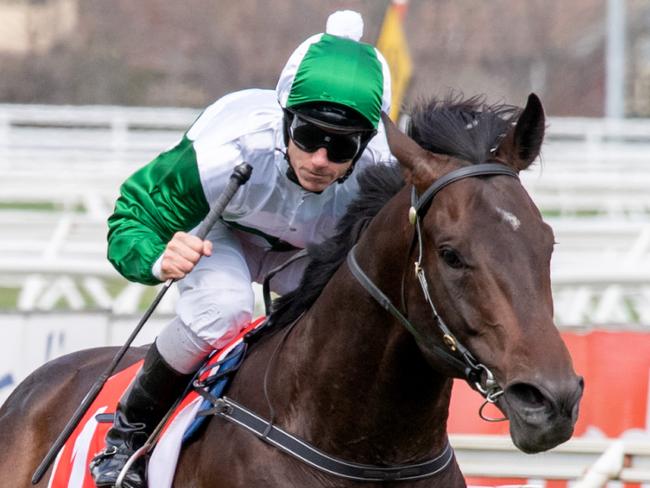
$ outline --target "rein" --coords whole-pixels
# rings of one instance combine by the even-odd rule
[[[409,219],[415,227],[414,243],[418,243],[418,258],[415,264],[415,272],[425,298],[431,309],[434,320],[443,335],[444,348],[425,339],[411,322],[393,305],[391,301],[360,268],[355,255],[356,245],[348,252],[347,263],[353,275],[363,287],[381,306],[395,317],[414,337],[416,341],[426,347],[457,371],[462,373],[470,385],[477,390],[487,399],[479,413],[487,421],[500,421],[483,416],[483,409],[487,403],[494,403],[503,391],[488,368],[476,360],[469,350],[458,341],[437,312],[430,295],[425,274],[421,265],[424,252],[420,222],[434,196],[447,185],[464,178],[478,176],[507,175],[518,179],[517,173],[503,164],[487,163],[457,169],[436,180],[419,198],[413,189]],[[214,415],[241,427],[252,433],[262,440],[297,459],[321,471],[340,477],[357,481],[375,482],[415,480],[430,477],[443,471],[453,459],[455,453],[447,440],[441,453],[434,458],[419,463],[389,466],[368,465],[346,461],[332,456],[278,427],[273,422],[274,414],[271,408],[271,421],[265,419],[227,397],[218,398],[207,392],[197,389],[213,406],[199,415]],[[288,329],[285,336],[292,330],[295,321]],[[303,255],[297,255],[294,259],[300,259]]]
[[[332,456],[320,450],[304,440],[287,432],[274,424],[275,412],[269,398],[267,387],[268,378],[275,358],[285,340],[302,315],[289,325],[273,353],[264,376],[264,394],[269,408],[270,420],[261,417],[252,411],[225,396],[219,398],[204,389],[207,385],[196,381],[193,386],[196,391],[213,406],[196,414],[200,416],[214,415],[241,427],[283,452],[312,467],[335,476],[361,482],[379,482],[417,480],[433,476],[445,470],[454,457],[454,452],[447,439],[441,453],[434,458],[418,463],[388,466],[370,465],[346,461]],[[264,280],[263,291],[267,314],[270,310],[270,279],[276,274],[293,262],[306,256],[306,252],[302,251],[271,271]],[[244,344],[249,344],[255,341],[265,332],[274,326],[267,318],[267,322],[244,337]],[[237,367],[242,363],[245,349]],[[450,355],[450,360],[455,359]]]
[[[352,480],[366,482],[376,482],[418,480],[430,477],[443,471],[450,463],[454,456],[454,452],[447,439],[441,453],[434,458],[419,463],[387,466],[372,465],[350,462],[330,455],[320,450],[304,440],[291,434],[274,424],[275,412],[269,400],[267,388],[267,379],[274,360],[284,341],[298,321],[300,317],[287,327],[287,329],[273,353],[264,377],[264,392],[270,411],[271,420],[267,420],[227,397],[217,397],[204,389],[204,384],[194,382],[194,390],[212,404],[212,408],[198,412],[198,416],[214,415],[241,427],[283,452],[312,467],[335,476]]]
[[[434,198],[443,188],[459,180],[470,177],[503,175],[518,178],[517,172],[500,163],[485,163],[460,168],[450,172],[437,179],[419,198],[414,187],[411,196],[411,207],[409,211],[409,221],[416,228],[413,240],[418,245],[418,257],[415,263],[415,273],[426,301],[429,304],[434,322],[442,334],[446,349],[424,338],[413,324],[395,307],[391,301],[372,281],[359,266],[355,254],[356,244],[350,251],[347,257],[347,264],[353,275],[362,286],[380,305],[397,319],[414,337],[417,343],[433,353],[463,376],[470,386],[482,394],[486,400],[479,412],[482,419],[493,422],[504,420],[491,418],[484,415],[483,410],[488,403],[494,403],[504,391],[496,381],[492,372],[475,358],[472,354],[454,335],[438,313],[430,295],[428,283],[422,264],[424,253],[420,220],[424,217]]]

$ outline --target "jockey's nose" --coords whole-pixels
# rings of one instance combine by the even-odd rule
[[[327,166],[330,162],[327,152],[326,148],[318,148],[312,155],[312,163],[314,166],[323,167]]]

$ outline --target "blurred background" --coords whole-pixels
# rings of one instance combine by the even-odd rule
[[[1,0],[0,9],[4,27],[0,32],[0,99],[6,102],[33,103],[203,107],[223,94],[246,87],[274,87],[280,69],[294,48],[310,34],[322,31],[328,14],[339,8],[354,8],[365,18],[365,41],[374,42],[378,37],[387,2],[382,0],[309,2],[242,0],[238,2],[211,0],[188,0],[184,2],[106,0]],[[580,0],[569,2],[558,0],[496,0],[485,2],[466,0],[411,0],[403,24],[415,69],[408,98],[445,92],[447,88],[462,89],[466,94],[487,93],[490,99],[521,103],[531,90],[542,96],[550,116],[603,116],[607,73],[606,57],[608,34],[614,29],[608,23],[606,0]],[[635,117],[650,116],[650,4],[645,0],[626,0],[624,7],[626,14],[624,34],[625,115]]]
[[[359,0],[318,2],[241,0],[237,2],[213,0],[188,0],[183,2],[110,0],[0,0],[0,14],[4,25],[0,32],[0,101],[15,103],[90,104],[203,107],[225,93],[247,87],[274,87],[279,71],[294,48],[310,34],[322,31],[328,14],[337,9],[352,8],[362,13],[365,21],[365,40],[373,44],[378,38],[388,0]],[[460,89],[467,94],[486,93],[490,100],[522,103],[531,90],[539,94],[551,116],[604,116],[605,110],[608,34],[624,36],[618,70],[623,70],[625,95],[623,113],[630,118],[650,116],[650,3],[645,0],[615,1],[614,18],[608,17],[608,0],[524,0],[493,0],[486,2],[467,0],[412,0],[404,17],[404,29],[414,67],[408,99],[443,93],[449,88]],[[626,17],[617,24],[617,15]]]
[[[379,46],[391,64],[396,93],[394,117],[407,116],[409,106],[425,98],[446,96],[451,90],[470,96],[483,94],[489,102],[523,105],[530,91],[540,95],[549,122],[541,160],[521,178],[556,234],[557,245],[552,264],[555,319],[587,384],[576,439],[546,455],[518,455],[507,438],[507,425],[482,423],[476,414],[481,400],[462,385],[456,386],[450,427],[461,464],[473,484],[517,483],[545,487],[603,486],[607,478],[618,479],[608,486],[650,486],[650,0],[413,0],[409,1],[361,0],[310,2],[291,0],[187,0],[179,3],[160,0],[0,0],[0,401],[24,377],[45,361],[67,352],[98,345],[124,343],[157,290],[124,281],[105,260],[106,220],[123,179],[177,141],[204,107],[228,92],[251,87],[274,88],[279,72],[294,48],[308,36],[324,30],[327,15],[338,9],[355,9],[365,17],[365,41]],[[175,296],[172,289],[135,344],[151,342],[161,326],[172,316]],[[595,464],[608,467],[595,484],[576,484]]]

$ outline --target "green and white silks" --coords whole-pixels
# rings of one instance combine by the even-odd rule
[[[207,214],[209,206],[222,192],[234,167],[244,160],[254,168],[251,178],[237,193],[226,209],[222,219],[260,234],[260,246],[269,246],[275,238],[302,249],[309,243],[317,243],[332,235],[336,224],[358,191],[357,175],[369,166],[393,163],[382,124],[356,165],[356,169],[344,183],[332,185],[320,194],[308,192],[286,177],[288,165],[283,153],[286,149],[282,128],[282,111],[272,90],[246,90],[228,95],[209,107],[194,124],[176,147],[160,155],[124,182],[113,215],[109,218],[108,257],[119,272],[130,280],[151,284],[160,282],[152,273],[152,266],[176,231],[188,231],[197,225]]]
[[[358,192],[357,174],[369,166],[393,163],[380,118],[381,110],[389,111],[390,81],[388,69],[381,55],[371,46],[335,35],[337,27],[330,32],[310,37],[297,48],[283,70],[276,90],[245,90],[225,96],[206,109],[175,147],[161,154],[126,180],[108,223],[108,258],[122,275],[133,281],[149,284],[158,283],[159,258],[175,232],[192,230],[205,216],[211,203],[221,194],[234,167],[245,160],[253,167],[252,178],[237,193],[224,212],[223,220],[237,229],[244,229],[259,240],[259,248],[270,250],[274,241],[281,240],[299,248],[322,241],[333,234],[336,224]],[[286,146],[282,128],[283,106],[317,100],[344,104],[356,109],[378,128],[378,132],[357,162],[355,170],[345,182],[332,185],[320,194],[309,193],[287,178]],[[317,63],[318,54],[325,59],[322,66]]]

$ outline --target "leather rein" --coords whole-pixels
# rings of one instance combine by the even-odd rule
[[[417,343],[427,350],[430,351],[465,378],[469,385],[484,396],[485,401],[478,414],[486,421],[495,422],[505,420],[488,417],[482,412],[488,403],[495,403],[504,392],[488,367],[478,361],[466,347],[456,338],[437,311],[430,295],[428,283],[422,264],[424,252],[422,240],[421,221],[436,195],[444,188],[457,181],[470,177],[474,177],[504,175],[519,179],[517,172],[502,163],[482,163],[453,170],[439,178],[419,197],[413,186],[411,197],[411,207],[409,211],[409,220],[416,230],[412,242],[418,246],[418,256],[414,264],[416,277],[426,301],[430,306],[433,320],[442,335],[445,348],[423,336],[418,330],[364,272],[359,265],[356,258],[356,244],[350,251],[347,257],[347,264],[353,275],[363,287],[380,305],[397,319],[414,337]]]

